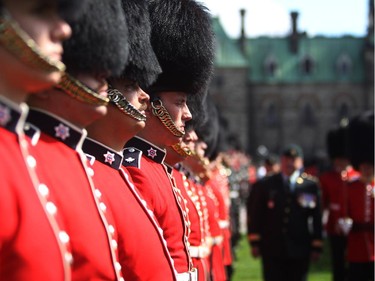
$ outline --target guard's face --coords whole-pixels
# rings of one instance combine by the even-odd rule
[[[136,109],[141,113],[145,115],[147,110],[148,102],[150,99],[149,95],[139,86],[137,82],[130,80],[124,79],[126,80],[117,80],[112,83],[112,86],[120,91],[129,103]],[[127,119],[130,126],[138,128],[138,131],[145,127],[145,121],[137,120],[127,115],[123,114],[122,113],[122,117]]]
[[[195,131],[193,130],[188,130],[190,131],[186,132],[182,139],[182,145],[183,147],[187,147],[192,151],[196,150],[195,149],[195,142],[198,141],[198,137]]]
[[[64,21],[59,16],[55,5],[51,4],[51,1],[35,0],[3,0],[3,6],[9,12],[12,17],[19,25],[34,41],[37,45],[42,53],[56,60],[61,60],[63,50],[62,41],[70,37],[71,33],[70,26]],[[61,77],[62,73],[58,71],[52,72],[47,72],[31,68],[0,45],[0,60],[3,65],[7,65],[7,68],[2,67],[1,72],[1,76],[7,81],[19,90],[30,93],[40,91],[49,88],[58,83]]]
[[[106,79],[106,75],[99,75],[85,74],[79,73],[81,74],[74,75],[74,77],[94,91],[103,97],[107,97],[108,93],[107,94],[108,85]],[[82,102],[77,102],[82,107],[82,111],[85,107],[88,111],[94,114],[86,114],[83,112],[77,114],[83,115],[87,115],[89,117],[93,118],[93,120],[90,120],[90,123],[100,117],[104,116],[107,112],[107,106],[103,105],[95,105],[89,104]]]
[[[40,0],[5,0],[4,2],[5,6],[12,16],[26,33],[35,41],[43,53],[55,59],[61,60],[63,50],[62,45],[62,41],[70,37],[71,33],[71,28],[65,21],[60,18],[57,11],[57,4],[50,1]]]
[[[187,105],[187,94],[182,92],[162,92],[159,96],[170,115],[177,128],[182,131],[185,131],[185,123],[193,118]]]

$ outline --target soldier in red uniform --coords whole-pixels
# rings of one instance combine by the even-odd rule
[[[172,146],[166,147],[167,152],[165,161],[170,175],[176,180],[176,185],[186,202],[188,210],[188,216],[190,224],[190,232],[188,240],[189,244],[189,252],[194,266],[198,272],[198,280],[207,281],[209,277],[209,267],[208,258],[210,251],[206,238],[206,227],[205,222],[207,214],[205,211],[204,203],[201,199],[198,189],[194,183],[189,180],[186,169],[183,167],[183,163],[186,158],[191,157],[194,152],[195,141],[199,140],[193,128],[197,126],[206,118],[205,113],[202,107],[204,96],[197,98],[188,100],[188,105],[194,118],[186,123],[185,132],[181,142]]]
[[[194,174],[196,179],[195,184],[196,188],[200,194],[202,201],[206,207],[208,229],[205,240],[208,245],[210,250],[209,263],[210,268],[209,270],[211,280],[218,281],[222,281],[227,280],[225,268],[224,247],[224,234],[223,229],[220,224],[222,220],[223,208],[221,208],[222,198],[216,191],[215,183],[212,179],[212,173],[209,161],[207,157],[216,152],[215,148],[219,134],[219,127],[217,111],[211,99],[207,97],[206,101],[207,121],[202,125],[197,127],[197,132],[200,137],[195,143],[194,153],[192,157],[187,158],[184,162],[184,166],[188,168],[190,172]]]
[[[98,187],[93,185],[93,181],[88,169],[86,158],[82,150],[82,144],[87,134],[83,127],[106,114],[108,101],[106,79],[109,74],[118,75],[124,67],[127,57],[127,31],[125,17],[119,1],[108,1],[90,0],[86,6],[83,16],[76,20],[68,21],[76,32],[64,44],[63,62],[67,65],[67,72],[57,87],[31,96],[29,103],[32,107],[28,119],[31,130],[26,131],[31,139],[38,164],[36,168],[43,184],[38,190],[45,203],[45,207],[50,216],[54,216],[57,222],[54,226],[63,245],[69,249],[71,254],[65,256],[70,264],[72,271],[72,280],[123,280],[118,254],[118,235],[116,221],[112,213],[107,199]]]
[[[322,206],[325,211],[328,212],[328,216],[325,228],[329,240],[331,251],[331,256],[333,271],[333,281],[339,281],[346,280],[347,275],[346,256],[346,244],[348,228],[348,215],[346,203],[347,201],[347,181],[353,176],[352,169],[349,162],[347,147],[347,132],[346,127],[341,127],[328,132],[326,141],[328,153],[331,160],[332,167],[329,171],[325,172],[319,177],[322,193]]]
[[[349,123],[349,158],[354,168],[359,171],[360,177],[349,182],[348,191],[348,215],[352,221],[352,227],[348,236],[348,240],[347,259],[349,263],[349,281],[367,281],[374,280],[374,262],[375,258],[374,251],[374,196],[375,192],[374,175],[374,116],[373,112],[366,112],[353,118]]]
[[[83,1],[74,5],[71,1],[11,1],[1,0],[0,5],[0,58],[2,65],[0,73],[0,155],[2,159],[0,166],[0,266],[0,280],[70,280],[70,266],[65,259],[65,255],[70,254],[56,236],[55,227],[56,219],[45,212],[43,199],[39,195],[38,189],[43,188],[35,171],[35,159],[29,150],[29,145],[23,131],[24,122],[28,111],[27,105],[23,103],[27,97],[30,91],[36,91],[48,88],[59,81],[65,66],[61,63],[62,41],[71,35],[71,28],[64,19],[70,13],[72,8],[78,13],[81,9],[80,5]]]
[[[192,0],[164,0],[160,1],[150,1],[149,6],[151,25],[151,42],[163,72],[148,90],[151,100],[146,111],[147,120],[145,128],[134,138],[127,142],[124,154],[125,164],[139,190],[156,216],[161,227],[177,272],[177,280],[196,280],[196,273],[188,250],[189,222],[186,203],[180,191],[176,186],[175,180],[168,172],[164,162],[166,152],[165,147],[173,145],[179,142],[184,134],[185,123],[192,118],[186,103],[189,95],[201,93],[208,83],[213,68],[213,41],[210,17],[204,7]]]
[[[124,160],[121,152],[126,142],[145,126],[146,119],[145,111],[149,97],[142,89],[154,82],[161,70],[151,46],[150,39],[150,25],[146,0],[123,0],[122,5],[126,15],[126,19],[129,30],[129,62],[119,78],[109,79],[110,83],[108,112],[106,116],[96,121],[87,127],[89,138],[84,142],[83,149],[90,160],[94,175],[94,183],[109,200],[109,204],[116,220],[117,230],[119,237],[119,254],[125,280],[146,280],[162,281],[175,280],[175,271],[161,230],[156,219],[148,208],[146,203],[139,195],[127,171],[122,165],[122,161],[130,161],[129,157]]]

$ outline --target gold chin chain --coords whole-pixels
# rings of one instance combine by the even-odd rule
[[[89,88],[78,80],[69,75],[70,74],[65,73],[56,87],[61,89],[69,95],[80,101],[85,103],[99,106],[103,105],[107,106],[110,100],[106,97],[102,96],[97,93]]]
[[[0,18],[0,44],[27,66],[49,73],[50,72],[63,72],[66,68],[64,64],[60,61],[52,59],[42,53],[39,47],[33,39],[24,31],[21,28],[11,17],[5,10],[3,14]]]
[[[190,156],[194,153],[187,147],[183,148],[180,143],[175,143],[177,144],[172,145],[172,148],[181,156],[185,158]]]
[[[121,92],[116,89],[112,88],[111,87],[108,91],[108,96],[110,101],[114,103],[123,113],[139,121],[146,121],[146,116],[143,114],[138,110],[125,98]]]
[[[177,137],[181,137],[186,133],[184,132],[179,130],[176,126],[171,117],[166,109],[163,105],[161,99],[154,100],[156,101],[151,102],[152,110],[153,115],[157,116],[168,130],[175,136]]]

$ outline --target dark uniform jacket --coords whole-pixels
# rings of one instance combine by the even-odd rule
[[[293,191],[290,190],[281,173],[264,178],[254,185],[250,197],[248,208],[248,234],[249,242],[254,246],[260,246],[261,256],[277,257],[300,258],[308,256],[312,249],[320,250],[322,245],[322,232],[321,209],[319,190],[317,182],[313,177],[303,173],[296,179],[295,185]]]

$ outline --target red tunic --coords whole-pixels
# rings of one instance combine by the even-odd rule
[[[226,277],[223,253],[223,241],[224,239],[222,231],[219,224],[220,217],[219,212],[219,203],[214,193],[210,182],[207,182],[202,188],[206,200],[208,212],[208,220],[210,228],[210,232],[211,236],[210,239],[212,244],[210,260],[211,272],[212,277],[213,281],[222,281],[226,280]]]
[[[205,232],[204,217],[204,211],[202,203],[199,197],[198,192],[193,184],[189,181],[187,177],[183,172],[173,168],[173,177],[175,178],[177,187],[180,189],[183,196],[187,201],[187,206],[189,210],[190,231],[189,240],[190,245],[189,248],[190,253],[194,266],[194,267],[198,269],[198,280],[206,280],[209,275],[208,257],[210,249],[206,242],[204,232]]]
[[[374,183],[370,184],[365,184],[359,180],[354,181],[349,183],[348,194],[348,212],[349,216],[353,221],[353,225],[348,237],[348,247],[347,258],[349,262],[371,262],[375,260],[374,255],[374,200],[375,188]]]
[[[229,185],[227,176],[224,173],[224,169],[218,169],[212,174],[211,181],[210,179],[212,189],[218,201],[219,205],[219,217],[220,219],[219,224],[222,231],[224,240],[223,241],[223,260],[225,265],[229,265],[232,263],[231,244],[230,219],[230,204]]]
[[[70,254],[68,249],[58,241],[57,234],[53,227],[56,223],[54,217],[45,212],[37,188],[39,180],[32,166],[33,161],[26,162],[32,156],[29,152],[28,144],[22,131],[25,116],[27,112],[27,107],[18,108],[4,99],[0,99],[0,185],[0,280],[29,280],[33,281],[48,280],[54,280],[59,281],[70,280],[70,265],[63,257]],[[22,142],[22,154],[19,141]],[[34,177],[32,181],[30,176]]]
[[[329,210],[328,215],[328,219],[325,227],[328,235],[338,235],[343,234],[338,227],[338,219],[342,218],[347,216],[347,209],[345,203],[347,199],[347,189],[346,182],[340,173],[333,171],[328,171],[321,175],[319,179],[322,191],[322,200],[323,208]]]
[[[140,138],[136,137],[127,142],[124,152],[124,163],[138,189],[150,208],[154,213],[163,231],[164,237],[167,243],[170,254],[174,262],[174,266],[178,273],[188,272],[193,269],[192,262],[188,252],[188,226],[186,206],[182,197],[174,187],[170,177],[167,172],[167,168],[163,163],[165,156],[165,151],[146,141]]]
[[[81,148],[86,132],[79,129],[58,117],[40,111],[32,110],[27,121],[39,128],[42,132],[39,139],[33,149],[38,162],[37,171],[41,180],[48,188],[48,197],[56,211],[62,218],[63,228],[67,235],[73,253],[72,272],[72,280],[122,280],[120,266],[118,262],[117,253],[112,241],[117,239],[117,232],[112,233],[113,220],[107,207],[108,203],[99,197],[99,193],[92,183],[92,178],[87,174],[86,157],[83,153]]]
[[[167,248],[166,243],[162,236],[161,230],[154,218],[149,214],[150,210],[143,204],[141,199],[135,190],[134,185],[130,180],[130,176],[121,168],[123,159],[122,155],[103,145],[93,140],[87,139],[83,146],[84,152],[88,155],[94,175],[94,183],[102,191],[103,195],[107,200],[115,218],[116,229],[119,237],[119,255],[124,277],[126,281],[137,280],[153,280],[157,281],[164,280],[175,280],[173,264]]]

